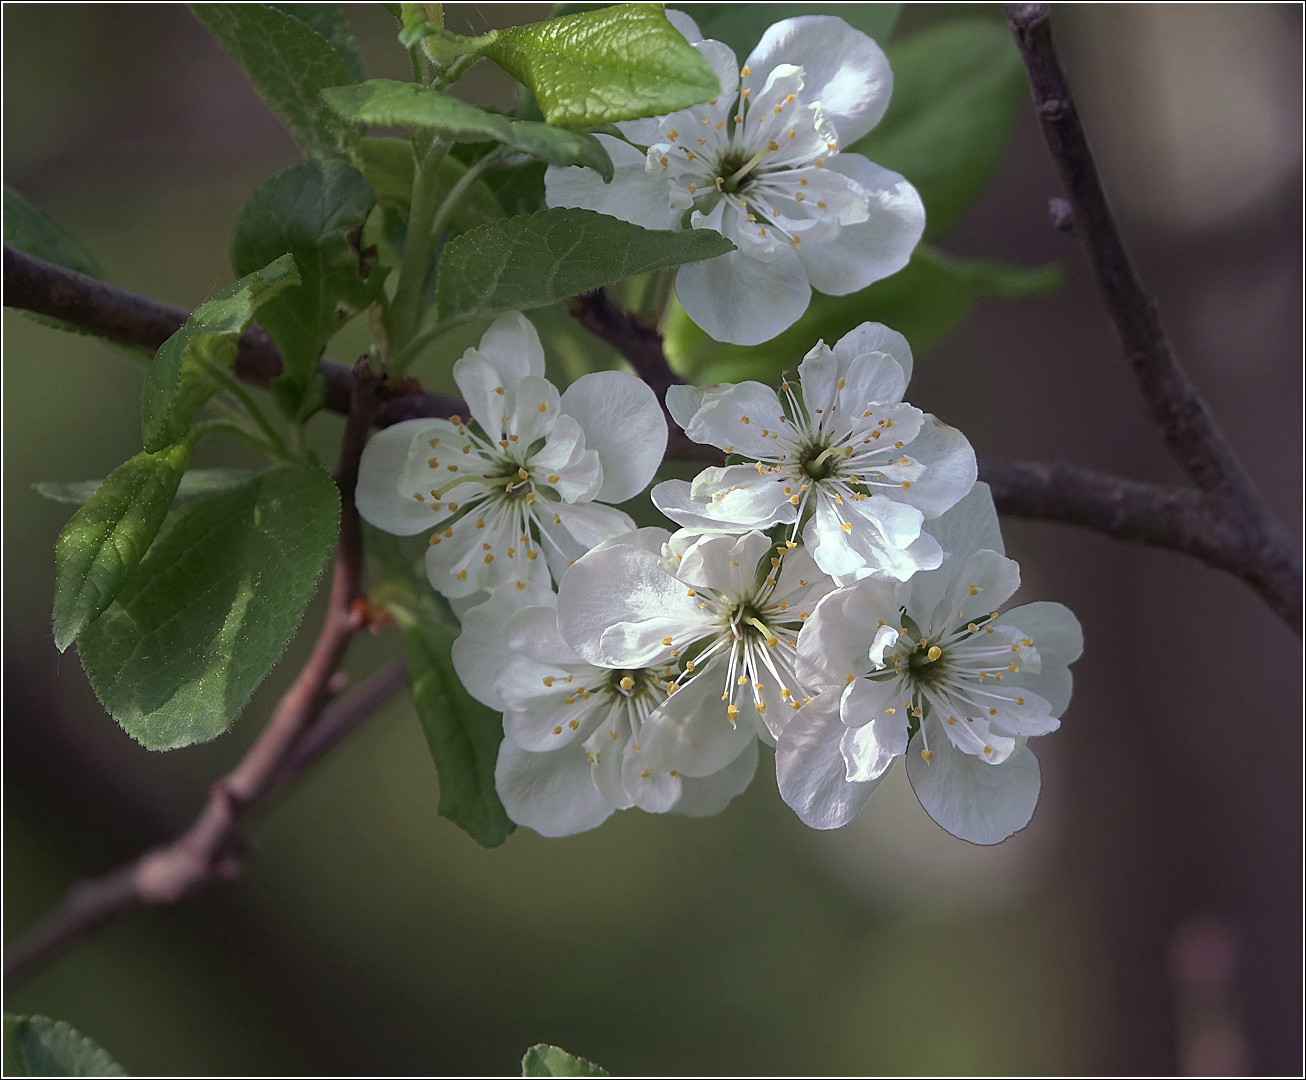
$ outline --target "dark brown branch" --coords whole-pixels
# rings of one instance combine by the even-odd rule
[[[328,703],[329,684],[353,635],[365,624],[365,612],[360,610],[361,532],[353,497],[360,456],[379,404],[380,379],[373,377],[363,360],[353,372],[354,392],[335,477],[342,499],[341,523],[327,615],[310,657],[251,748],[233,770],[214,784],[207,802],[192,826],[171,842],[146,852],[131,864],[74,886],[65,901],[34,930],[5,953],[5,978],[10,980],[78,937],[92,931],[131,907],[174,903],[208,882],[237,875],[241,867],[242,842],[235,830],[242,815],[288,778],[288,762],[314,760],[335,738],[317,738],[307,750],[296,755],[297,744]],[[364,701],[376,703],[375,686]]]
[[[1048,4],[1008,4],[1005,12],[1026,66],[1035,106],[1050,152],[1065,187],[1069,203],[1060,217],[1072,225],[1092,265],[1104,306],[1112,320],[1147,407],[1173,457],[1207,497],[1211,517],[1218,520],[1237,573],[1254,586],[1300,636],[1302,625],[1302,581],[1300,552],[1266,506],[1207,407],[1174,356],[1153,298],[1145,291],[1127,253],[1101,183],[1090,148],[1052,40]]]
[[[186,320],[190,313],[18,251],[5,244],[3,268],[3,304],[62,320],[117,342],[155,352]],[[385,403],[375,418],[380,427],[416,416],[449,416],[466,409],[462,402],[448,396],[424,392],[405,380],[382,391]],[[264,389],[282,372],[283,362],[278,350],[262,328],[254,327],[242,336],[233,372],[241,381]],[[352,376],[348,367],[323,358],[318,363],[325,384],[326,408],[341,414],[349,413]]]

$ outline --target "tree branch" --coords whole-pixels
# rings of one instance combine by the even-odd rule
[[[240,872],[243,843],[235,829],[242,815],[319,756],[377,703],[379,691],[393,689],[395,671],[388,669],[379,683],[369,682],[337,711],[330,728],[300,747],[305,734],[328,702],[329,684],[352,637],[367,621],[361,607],[361,531],[353,497],[361,453],[380,402],[382,380],[372,375],[363,360],[351,376],[355,388],[335,476],[342,498],[341,522],[327,615],[310,657],[250,749],[233,770],[214,784],[207,802],[190,828],[171,842],[151,850],[128,865],[74,886],[63,903],[27,936],[5,952],[5,979],[12,979],[73,940],[101,926],[131,907],[174,903],[212,880],[232,877]]]
[[[1300,636],[1302,628],[1301,557],[1296,545],[1270,512],[1204,402],[1174,356],[1153,298],[1146,292],[1127,253],[1103,189],[1083,127],[1052,40],[1048,4],[1008,4],[1005,10],[1027,71],[1035,105],[1049,149],[1069,197],[1068,212],[1057,216],[1071,220],[1092,266],[1104,306],[1112,320],[1147,407],[1173,457],[1207,498],[1207,506],[1225,540],[1224,552],[1236,551],[1237,573],[1257,589]],[[1246,564],[1249,559],[1262,564],[1255,568]]]

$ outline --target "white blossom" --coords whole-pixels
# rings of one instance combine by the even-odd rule
[[[976,844],[995,844],[1025,826],[1033,815],[1041,783],[1039,763],[1025,741],[1056,730],[1072,693],[1069,666],[1082,652],[1082,634],[1076,619],[1063,605],[1041,602],[998,612],[1020,583],[1017,563],[1005,557],[988,487],[978,483],[971,495],[931,526],[949,554],[943,565],[901,584],[865,579],[826,595],[804,627],[798,643],[799,671],[813,683],[828,687],[801,709],[780,736],[776,758],[781,795],[808,825],[823,829],[843,826],[857,813],[897,757],[906,755],[907,775],[924,809],[947,832]]]
[[[629,500],[649,483],[664,454],[668,430],[654,392],[632,374],[610,371],[585,374],[561,394],[544,377],[544,353],[535,327],[518,312],[499,316],[479,342],[454,364],[453,375],[468,404],[470,419],[412,419],[382,430],[367,443],[360,465],[355,504],[365,521],[399,536],[433,530],[425,564],[432,586],[450,598],[491,591],[504,581],[527,582],[560,578],[568,565],[595,544],[635,528],[629,516],[607,504]]]
[[[558,623],[564,639],[588,663],[613,668],[669,668],[678,673],[667,679],[668,698],[644,721],[639,747],[649,767],[691,777],[709,776],[727,768],[742,755],[754,753],[757,737],[771,745],[791,714],[809,697],[806,683],[795,670],[796,645],[801,624],[834,583],[816,567],[805,550],[783,543],[775,545],[759,531],[740,537],[646,528],[601,544],[575,563],[559,586]]]
[[[555,593],[533,585],[524,590],[502,586],[486,602],[466,612],[452,655],[455,668],[468,691],[488,706],[502,711],[505,736],[496,765],[496,789],[511,820],[547,836],[567,836],[596,827],[618,810],[636,807],[655,814],[670,811],[697,816],[716,813],[749,784],[755,769],[757,754],[741,755],[731,767],[707,778],[681,777],[675,770],[652,770],[640,752],[641,730],[650,713],[667,699],[668,666],[617,669],[585,663],[563,640],[557,630]]]
[[[578,167],[550,167],[545,175],[548,205],[588,208],[656,230],[689,227],[715,230],[736,244],[737,251],[679,269],[676,296],[691,319],[717,340],[749,345],[769,340],[797,320],[807,308],[812,287],[831,295],[847,295],[902,269],[922,235],[926,214],[916,189],[901,176],[844,149],[869,132],[885,113],[893,86],[886,55],[873,40],[835,16],[792,17],[771,25],[740,68],[731,48],[704,38],[688,16],[669,10],[668,17],[717,73],[722,92],[707,103],[667,116],[618,124],[628,141],[598,134],[614,164],[614,177],[606,186],[596,172]]]
[[[691,483],[675,479],[655,486],[651,498],[662,512],[685,528],[742,532],[790,523],[792,539],[799,532],[821,570],[843,581],[869,576],[905,580],[918,571],[940,566],[942,551],[936,539],[921,528],[925,518],[936,518],[969,492],[976,478],[976,455],[962,433],[901,400],[912,370],[911,350],[903,336],[880,324],[867,322],[846,334],[831,348],[820,341],[799,365],[799,387],[783,382],[784,404],[772,389],[756,381],[712,386],[672,386],[666,394],[668,409],[690,438],[747,459],[752,463],[708,468]]]

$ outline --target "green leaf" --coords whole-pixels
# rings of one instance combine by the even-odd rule
[[[128,1075],[105,1050],[64,1022],[42,1016],[22,1017],[6,1013],[4,1017],[3,1050],[3,1072],[5,1076],[22,1077],[71,1076],[79,1077]]]
[[[325,90],[322,98],[344,119],[373,125],[418,127],[438,131],[445,139],[458,142],[477,142],[491,139],[555,165],[582,165],[592,167],[607,179],[612,179],[612,164],[601,143],[588,133],[575,132],[538,122],[518,120],[482,110],[436,90],[409,82],[375,79],[358,85]]]
[[[797,16],[820,15],[838,16],[875,40],[883,47],[890,36],[903,6],[899,3],[789,3],[775,4],[737,3],[692,3],[670,5],[692,16],[705,38],[717,40],[729,45],[741,66],[769,26],[783,19]]]
[[[889,110],[874,131],[848,149],[906,176],[919,190],[927,211],[926,239],[943,234],[986,187],[1005,158],[1016,119],[1029,98],[1024,69],[1008,29],[999,23],[965,17],[930,27],[889,46],[887,52],[895,78]]]
[[[56,544],[56,577],[53,616],[53,631],[57,648],[62,653],[114,600],[153,542],[174,499],[195,442],[189,438],[156,453],[140,453],[113,471],[63,529]]]
[[[287,644],[300,621],[334,545],[339,514],[338,490],[325,471],[316,466],[267,471],[240,488],[189,504],[170,514],[153,546],[110,608],[78,638],[79,653],[96,695],[123,728],[150,750],[167,750],[214,739],[231,725]]]
[[[362,172],[382,206],[406,214],[411,203],[415,162],[411,141],[403,138],[364,138],[360,143],[356,159]],[[485,179],[471,185],[457,204],[449,221],[449,227],[455,232],[462,232],[481,224],[504,217],[506,211]],[[436,175],[436,198],[440,201],[465,173],[468,163],[447,153],[440,161]],[[514,169],[504,169],[490,174],[491,179],[516,173],[522,168],[543,170],[544,166],[532,162]]]
[[[210,297],[193,312],[185,324],[161,346],[149,370],[142,391],[142,426],[145,449],[154,452],[179,441],[186,433],[195,414],[218,389],[205,369],[209,364],[227,369],[233,365],[240,337],[249,326],[258,308],[287,288],[299,284],[300,278],[292,256],[287,253],[262,269],[244,277]]]
[[[192,4],[196,13],[241,68],[307,156],[342,156],[361,134],[356,127],[344,122],[319,97],[323,88],[352,84],[356,79],[329,40],[314,30],[307,22],[270,6],[252,3]]]
[[[437,285],[436,310],[440,322],[460,323],[547,304],[634,275],[719,256],[733,249],[731,242],[711,230],[664,231],[647,229],[587,210],[556,208],[481,226],[450,242],[445,249]]]
[[[317,364],[326,342],[352,317],[379,299],[386,275],[361,248],[363,226],[376,201],[364,175],[340,160],[312,160],[294,164],[270,177],[249,199],[235,224],[231,241],[231,262],[237,275],[250,274],[288,251],[301,278],[301,285],[262,302],[256,317],[281,351],[285,369],[271,386],[280,407],[291,418],[304,419],[323,404],[323,387]]]
[[[454,670],[449,652],[456,632],[420,621],[400,606],[393,609],[403,629],[411,695],[438,773],[440,790],[439,813],[459,826],[485,848],[500,845],[516,829],[503,808],[495,788],[494,771],[503,734],[501,716],[467,694]]]
[[[629,3],[496,32],[482,51],[530,89],[549,123],[569,125],[593,125],[670,113],[705,101],[719,94],[720,84],[710,66],[667,21],[661,3]]]
[[[250,469],[232,468],[193,469],[185,472],[174,496],[174,502],[187,500],[228,490],[250,480],[255,474]],[[32,485],[33,490],[44,497],[55,502],[79,506],[85,504],[104,483],[103,479],[75,482],[39,482]]]
[[[343,62],[354,80],[361,81],[364,77],[364,68],[361,53],[341,5],[333,3],[273,3],[269,6],[306,24],[327,41]]]
[[[903,333],[918,353],[928,348],[966,317],[978,297],[1020,298],[1045,293],[1058,287],[1062,278],[1058,267],[1023,268],[982,260],[956,258],[922,245],[904,270],[849,296],[832,297],[814,292],[807,313],[781,335],[757,347],[718,345],[689,321],[677,304],[663,326],[667,351],[675,369],[703,383],[752,379],[773,384],[783,370],[791,369],[819,338],[831,344],[865,320],[881,322]]]
[[[100,262],[68,233],[6,183],[3,188],[3,238],[5,243],[22,252],[92,277],[104,280],[108,278]]]
[[[585,1059],[571,1054],[557,1046],[541,1043],[529,1048],[522,1060],[522,1077],[605,1077],[611,1075],[607,1070]]]

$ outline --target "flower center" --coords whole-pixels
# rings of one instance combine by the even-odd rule
[[[616,694],[626,698],[633,699],[639,698],[653,688],[654,682],[646,669],[621,669],[610,671],[608,677],[610,690]]]
[[[814,480],[823,480],[828,478],[834,473],[836,461],[847,455],[843,447],[828,447],[818,444],[804,449],[800,455],[800,464],[804,473]]]
[[[906,676],[918,686],[934,686],[946,682],[948,666],[944,652],[938,645],[929,644],[923,640],[915,644],[906,661]]]

